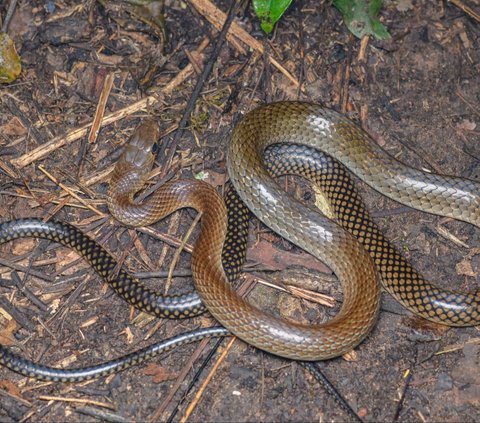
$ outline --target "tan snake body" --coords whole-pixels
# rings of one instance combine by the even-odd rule
[[[202,230],[191,258],[196,287],[203,301],[215,317],[227,328],[246,341],[272,353],[295,359],[315,360],[333,357],[349,350],[363,340],[374,324],[379,306],[378,276],[366,249],[370,253],[382,276],[382,281],[387,290],[410,310],[431,320],[450,325],[464,326],[479,324],[480,293],[462,294],[441,290],[422,279],[394,249],[372,222],[347,173],[340,164],[323,153],[327,153],[347,166],[363,180],[382,193],[409,206],[433,213],[452,217],[478,225],[479,184],[466,179],[429,174],[404,165],[389,156],[352,122],[335,112],[310,103],[283,102],[266,106],[250,112],[234,130],[228,156],[229,173],[242,198],[263,221],[283,235],[330,265],[344,285],[344,303],[340,313],[326,324],[309,326],[282,321],[249,305],[232,290],[227,282],[236,276],[243,259],[248,216],[235,194],[228,195],[228,234],[225,206],[213,188],[199,181],[183,180],[169,182],[144,203],[135,204],[132,197],[143,185],[153,163],[158,127],[150,121],[141,125],[135,132],[115,170],[110,187],[109,204],[112,214],[128,225],[148,225],[182,207],[192,207],[202,213]],[[149,290],[122,271],[119,276],[110,277],[116,262],[100,246],[72,226],[57,222],[45,223],[35,219],[11,221],[0,225],[0,243],[23,236],[36,236],[51,239],[74,248],[92,264],[99,274],[107,278],[118,293],[137,307],[163,317],[185,317],[203,312],[203,307],[193,293],[183,297],[162,297]],[[183,335],[116,360],[86,369],[60,370],[41,366],[24,359],[0,345],[0,363],[23,374],[49,380],[80,380],[113,373],[180,344],[211,336],[224,336],[228,332],[221,328],[209,328]],[[269,174],[276,176],[290,173],[302,175],[322,188],[340,225],[361,240],[366,250],[337,224],[322,216],[318,210],[295,201],[280,190]],[[233,233],[238,223],[239,233]]]
[[[277,143],[295,143],[322,151],[340,162],[361,179],[381,193],[401,203],[420,210],[465,221],[478,227],[480,223],[480,184],[469,179],[427,173],[405,165],[387,154],[361,129],[339,113],[312,103],[292,102],[279,102],[258,108],[248,114],[235,128],[228,151],[228,170],[233,183],[241,198],[259,219],[292,242],[313,253],[311,246],[319,243],[319,239],[312,239],[308,229],[304,230],[309,210],[281,191],[263,164],[262,157],[266,148]],[[410,310],[428,319],[456,327],[480,324],[480,290],[470,294],[459,294],[439,289],[422,279],[391,246],[383,237],[378,238],[379,229],[369,223],[362,203],[350,203],[349,194],[354,189],[343,186],[330,198],[342,224],[370,248],[370,253],[382,271],[384,287]],[[340,278],[345,277],[336,269],[345,254],[349,256],[348,248],[343,243],[342,236],[337,240],[329,235],[338,230],[325,220],[328,236],[320,241],[329,252],[322,257]],[[334,176],[338,173],[334,166],[332,171]],[[315,180],[315,175],[311,172],[310,179]]]
[[[351,263],[341,262],[347,272],[352,272],[355,261],[362,264],[354,270],[353,280],[344,284],[344,302],[341,310],[335,318],[321,325],[306,325],[285,321],[252,306],[238,295],[231,287],[222,267],[222,249],[226,235],[227,223],[225,206],[213,187],[205,183],[193,180],[178,180],[167,183],[141,204],[134,204],[133,196],[143,185],[153,163],[157,134],[156,125],[147,122],[137,129],[115,169],[110,183],[109,198],[109,208],[113,215],[123,223],[134,226],[150,224],[183,207],[195,208],[202,216],[202,227],[192,255],[192,269],[196,289],[203,302],[213,316],[238,337],[253,345],[272,353],[289,358],[305,360],[319,360],[334,357],[348,351],[364,339],[374,324],[379,309],[379,285],[378,276],[369,255],[353,237],[340,229],[344,236],[346,249],[352,259]],[[323,231],[322,226],[310,227],[310,232]],[[320,217],[315,210],[309,212]],[[131,300],[135,301],[135,291]],[[147,305],[140,303],[141,309]]]

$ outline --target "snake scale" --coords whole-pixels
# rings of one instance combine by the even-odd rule
[[[133,203],[133,195],[142,187],[153,163],[159,129],[150,121],[139,127],[118,163],[110,185],[109,206],[113,215],[130,225],[150,224],[180,207],[198,208],[202,214],[202,229],[192,257],[195,285],[205,305],[223,325],[244,340],[273,353],[294,359],[313,360],[334,357],[358,344],[368,333],[375,321],[378,308],[378,278],[373,262],[377,265],[384,287],[398,300],[412,311],[426,318],[449,325],[463,326],[479,324],[479,293],[461,294],[442,290],[423,280],[393,248],[372,222],[347,173],[339,161],[372,187],[391,198],[418,209],[463,220],[478,226],[476,211],[480,191],[478,183],[465,179],[429,174],[406,166],[392,158],[373,142],[366,133],[340,114],[310,103],[284,102],[261,107],[248,114],[234,129],[228,155],[228,169],[235,188],[251,210],[271,228],[329,264],[343,283],[345,299],[341,312],[324,325],[305,326],[282,321],[252,307],[236,295],[226,281],[235,278],[243,261],[248,215],[233,190],[227,196],[229,218],[225,218],[224,206],[212,188],[198,181],[179,180],[168,183],[140,206]],[[107,260],[94,241],[82,241],[75,246],[73,234],[80,231],[69,225],[28,220],[8,222],[0,226],[0,242],[26,235],[53,239],[77,249],[114,288],[121,295],[140,309],[165,317],[185,317],[198,314],[204,310],[196,294],[164,298],[152,292],[121,270],[114,280],[109,275],[115,264],[111,257]],[[326,219],[317,210],[294,201],[281,191],[271,177],[290,173],[302,175],[323,189],[338,223]],[[167,348],[207,336],[223,336],[228,332],[221,328],[210,328],[197,335],[187,334],[131,355],[99,370],[98,366],[88,374],[100,375],[127,367]],[[24,374],[35,374],[36,365],[0,347],[0,363]],[[61,371],[45,370],[44,378],[68,380]],[[351,232],[366,246],[365,250],[340,226]],[[86,376],[77,370],[77,379]],[[238,223],[240,232],[234,234]]]

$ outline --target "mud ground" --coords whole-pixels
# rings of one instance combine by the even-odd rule
[[[112,166],[129,134],[144,117],[155,117],[165,134],[175,130],[198,76],[195,71],[166,95],[160,90],[190,64],[201,70],[218,34],[191,2],[166,1],[166,28],[170,38],[162,54],[158,33],[124,8],[105,8],[95,2],[62,2],[20,1],[8,31],[17,44],[24,70],[18,82],[0,88],[0,216],[2,220],[32,216],[70,221],[97,238],[132,272],[167,270],[177,249],[136,230],[126,230],[109,218],[105,203],[106,177],[90,185],[89,180]],[[344,112],[365,128],[382,147],[402,161],[431,171],[477,179],[480,154],[480,24],[449,2],[399,0],[385,2],[381,17],[393,37],[387,41],[370,40],[363,45],[348,33],[339,14],[328,2],[296,1],[269,39],[263,33],[248,6],[235,21],[266,48],[263,55],[247,49],[242,53],[230,40],[223,47],[168,167],[160,175],[191,177],[201,174],[220,189],[225,181],[225,147],[231,127],[241,114],[266,101],[299,99],[320,102]],[[210,341],[197,359],[190,361],[198,345],[184,346],[152,362],[97,381],[71,384],[35,382],[0,368],[0,420],[5,421],[92,421],[89,409],[110,411],[112,421],[180,420],[188,412],[188,421],[346,421],[346,415],[306,372],[296,364],[264,353],[236,340],[202,392],[200,387],[227,344],[226,340],[209,361],[192,390],[186,389],[216,341]],[[23,355],[45,364],[70,367],[95,364],[184,331],[214,324],[208,315],[185,321],[148,320],[119,299],[82,260],[63,247],[48,246],[29,239],[0,246],[2,260],[0,298],[13,306],[26,322],[23,326],[0,313],[1,336]],[[320,363],[325,374],[365,421],[468,422],[480,421],[480,334],[477,328],[446,328],[417,319],[384,294],[381,314],[375,329],[351,356]],[[425,277],[444,287],[466,290],[479,289],[479,230],[471,225],[407,210],[358,183],[363,197],[385,233]],[[325,284],[310,258],[253,221],[247,277],[271,281],[298,280],[339,300],[338,284]],[[153,105],[127,110],[120,119],[101,128],[95,143],[86,142],[86,135],[22,166],[19,162],[41,146],[92,122],[106,77],[113,75],[113,86],[106,105],[106,116],[153,94],[157,98]],[[258,285],[249,295],[250,301],[288,317],[318,321],[333,314],[338,307],[331,309]],[[12,263],[30,267],[46,277],[29,276],[25,285],[48,306],[43,312],[11,282]],[[190,226],[193,214],[185,210],[171,220],[153,225],[157,232],[179,240]],[[76,193],[95,210],[66,195],[64,189],[47,177],[42,168]],[[191,290],[189,277],[175,278],[169,293]],[[271,56],[301,84],[297,86],[269,62]],[[295,194],[312,201],[312,189],[300,182]],[[189,273],[189,255],[183,252],[176,269]],[[194,53],[206,36],[209,43],[203,55]],[[197,394],[201,399],[191,414],[187,409]],[[216,5],[226,12],[229,4],[220,1]],[[168,396],[176,382],[179,386],[172,398]],[[252,272],[256,268],[270,267],[268,272]],[[146,282],[158,288],[158,279]]]

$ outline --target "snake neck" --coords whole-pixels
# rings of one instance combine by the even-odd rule
[[[149,220],[149,216],[152,216],[154,203],[152,197],[140,203],[135,203],[134,198],[135,194],[139,192],[144,186],[147,178],[135,172],[132,172],[127,169],[120,168],[117,166],[114,170],[109,184],[109,188],[107,196],[107,205],[113,217],[124,225],[133,226],[145,226],[154,222]]]

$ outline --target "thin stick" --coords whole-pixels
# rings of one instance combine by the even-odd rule
[[[298,364],[308,370],[315,378],[325,390],[328,394],[332,396],[337,403],[355,422],[362,423],[363,421],[358,415],[350,406],[343,396],[338,392],[336,388],[327,378],[316,364],[312,362],[298,362]]]
[[[226,347],[220,356],[217,360],[209,373],[199,389],[196,393],[192,401],[188,406],[183,417],[180,419],[180,423],[185,423],[193,411],[196,407],[210,381],[213,377],[221,363],[222,363],[233,346],[233,345],[237,338],[231,338]]]
[[[226,14],[217,8],[214,4],[207,0],[190,0],[189,3],[201,14],[219,30],[220,30],[226,19]],[[264,45],[249,34],[241,27],[237,23],[233,22],[229,31],[228,39],[232,34],[248,46],[262,55],[264,52]],[[293,76],[278,62],[274,58],[269,57],[270,62],[275,67],[293,83],[296,87],[300,86],[298,80]]]
[[[0,265],[3,266],[8,267],[21,272],[30,274],[30,275],[46,281],[48,282],[52,282],[55,280],[52,277],[35,270],[29,269],[29,268],[9,261],[5,259],[0,258]]]
[[[184,366],[183,370],[178,377],[174,385],[170,390],[168,394],[161,404],[149,418],[148,421],[150,423],[157,422],[164,411],[172,399],[175,394],[189,372],[192,364],[199,356],[208,343],[209,339],[202,340],[189,361],[189,365]]]
[[[36,328],[34,323],[30,321],[28,317],[26,316],[12,304],[5,299],[0,296],[0,310],[2,310],[8,314],[12,318],[21,326],[25,328],[31,332],[35,331]],[[5,315],[3,312],[0,314]]]
[[[88,142],[91,143],[95,142],[97,138],[100,126],[104,116],[106,105],[108,99],[113,85],[114,77],[113,73],[108,73],[105,79],[104,84],[97,106],[91,129],[88,138]]]
[[[193,91],[187,103],[180,123],[171,143],[167,144],[164,148],[169,148],[168,154],[165,160],[165,171],[169,168],[175,152],[176,151],[176,147],[189,120],[197,100],[204,86],[206,81],[210,74],[216,61],[225,40],[226,35],[234,18],[236,9],[236,0],[233,0],[230,7],[228,15],[224,21],[222,29],[216,40],[215,45],[205,65],[203,70],[196,83]]]
[[[201,374],[219,347],[223,344],[224,338],[220,338],[204,360],[200,367],[195,374],[186,390],[183,395],[181,400],[179,401],[167,420],[166,419],[167,423],[171,423],[175,417],[178,410],[180,406],[193,388],[196,382],[199,378]],[[241,285],[237,291],[238,295],[245,296],[251,290],[254,285],[253,279],[246,279]],[[207,344],[200,344],[194,354],[198,357],[201,352],[205,348]],[[166,407],[169,404],[164,402],[156,415],[157,419]],[[170,398],[171,399],[178,388],[177,384],[169,394]],[[190,367],[193,362],[192,360],[189,360],[188,366]]]
[[[4,161],[0,160],[0,169],[11,178],[15,180],[18,179],[19,179],[19,175],[8,165]]]
[[[41,395],[37,397],[37,399],[42,400],[50,401],[73,402],[77,403],[90,404],[110,409],[115,410],[115,406],[111,404],[94,400],[86,399],[82,398],[62,397],[43,395]]]
[[[463,3],[462,1],[458,0],[449,0],[450,2],[462,10],[469,15],[474,19],[480,22],[480,15],[468,6]]]
[[[90,122],[67,133],[54,138],[50,141],[38,147],[30,152],[10,161],[10,163],[18,168],[23,168],[29,164],[47,156],[57,149],[72,143],[80,139],[85,136],[91,127]],[[105,116],[100,126],[105,126],[120,120],[130,115],[157,103],[159,100],[156,95],[151,95],[132,104],[124,108],[118,110]],[[185,81],[189,76],[193,74],[193,66],[189,64],[160,91],[167,96],[179,85]],[[199,54],[208,46],[208,38],[205,38],[200,45],[195,51]]]
[[[124,417],[118,414],[95,408],[86,406],[87,407],[79,407],[75,408],[75,412],[99,419],[101,421],[111,422],[116,423],[129,423],[131,420]]]
[[[349,39],[350,43],[347,53],[347,59],[345,62],[345,67],[344,72],[342,76],[342,84],[340,88],[340,104],[342,114],[347,112],[349,97],[349,88],[350,82],[351,66],[353,54],[353,44],[352,46],[353,39],[353,35],[350,35]]]
[[[43,172],[46,176],[70,195],[76,199],[82,204],[101,217],[105,217],[106,215],[84,200],[68,187],[59,181],[44,168],[41,164],[38,168],[38,169]]]
[[[138,227],[137,231],[147,234],[164,242],[170,245],[178,248],[182,243],[182,241],[175,237],[167,234],[164,234],[150,227]],[[190,253],[193,251],[193,245],[187,244],[182,248],[186,251]]]
[[[200,220],[203,213],[197,213],[195,218],[187,232],[181,242],[180,246],[176,250],[169,268],[167,279],[165,285],[165,292],[167,292],[171,284],[173,276],[174,271],[177,263],[180,257],[180,255],[187,243],[194,229]]]
[[[6,98],[5,102],[13,115],[15,115],[26,130],[28,131],[28,135],[32,137],[36,143],[40,145],[45,143],[46,141],[45,139],[38,129],[33,125],[30,119],[15,103],[21,101],[13,97],[11,98]]]
[[[11,0],[5,18],[1,31],[6,33],[8,29],[9,24],[12,17],[17,4],[17,0]]]

